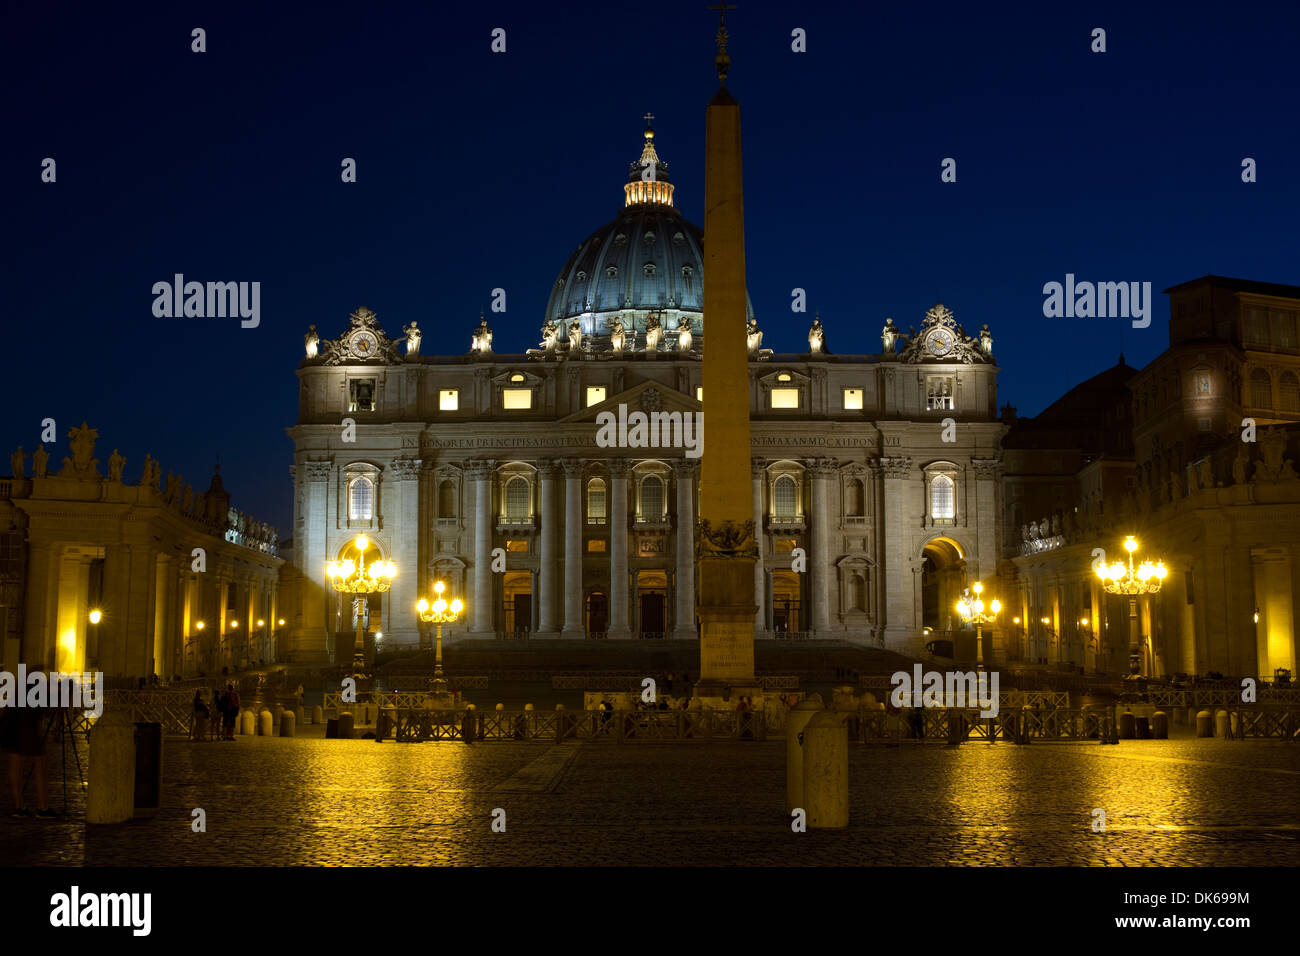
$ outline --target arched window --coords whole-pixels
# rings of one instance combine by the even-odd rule
[[[349,520],[373,520],[374,489],[372,480],[367,477],[358,477],[353,479],[349,489]]]
[[[858,574],[854,574],[851,582],[852,610],[861,611],[866,612],[866,584],[864,578]]]
[[[773,505],[774,517],[780,520],[792,520],[797,517],[796,502],[796,485],[794,479],[788,475],[782,475],[775,480],[773,487]]]
[[[530,516],[530,501],[531,497],[529,483],[525,478],[516,476],[510,479],[506,485],[506,519],[510,522],[526,522]]]
[[[438,515],[442,518],[454,517],[456,513],[455,486],[451,480],[445,478],[439,486],[438,509]]]
[[[587,511],[589,524],[605,524],[607,516],[606,505],[606,486],[602,478],[592,478],[588,484],[588,490]]]
[[[641,486],[640,513],[644,521],[660,521],[664,516],[664,488],[662,480],[658,476],[650,475],[643,479]]]
[[[1296,413],[1300,411],[1300,381],[1294,373],[1284,372],[1279,381],[1279,409],[1284,412]]]
[[[931,481],[931,519],[955,519],[955,486],[951,477],[944,475],[936,475]]]
[[[1250,379],[1251,391],[1251,403],[1252,407],[1268,408],[1272,407],[1272,397],[1271,380],[1267,371],[1263,369],[1256,369],[1252,374]]]
[[[847,516],[861,516],[865,515],[863,486],[861,481],[857,479],[849,479],[847,487]]]

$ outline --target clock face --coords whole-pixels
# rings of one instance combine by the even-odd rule
[[[931,354],[941,357],[947,355],[952,349],[954,342],[954,334],[947,330],[940,328],[931,331],[926,338],[926,348]]]
[[[376,354],[378,350],[378,340],[374,333],[365,330],[361,330],[353,334],[349,341],[349,347],[353,354],[363,359],[368,358]]]

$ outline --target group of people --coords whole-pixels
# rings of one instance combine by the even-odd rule
[[[220,739],[233,741],[236,721],[241,705],[239,694],[233,683],[228,683],[224,690],[219,688],[213,691],[214,706],[220,721]],[[207,722],[213,720],[212,709],[209,705],[202,688],[196,690],[193,703],[194,711],[194,740],[202,739],[204,726]]]

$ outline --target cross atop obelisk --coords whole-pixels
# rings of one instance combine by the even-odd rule
[[[719,11],[719,26],[716,40],[718,52],[715,60],[720,81],[724,83],[729,67],[730,61],[727,51],[727,43],[729,36],[725,24],[725,12],[729,9],[736,9],[736,5],[722,2],[715,5],[710,5],[707,9]]]

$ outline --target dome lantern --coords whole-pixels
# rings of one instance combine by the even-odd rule
[[[668,165],[660,160],[654,147],[653,114],[647,113],[643,117],[648,124],[643,134],[644,142],[642,153],[638,160],[630,164],[628,180],[625,186],[625,208],[644,203],[672,206],[674,188],[669,179]]]

